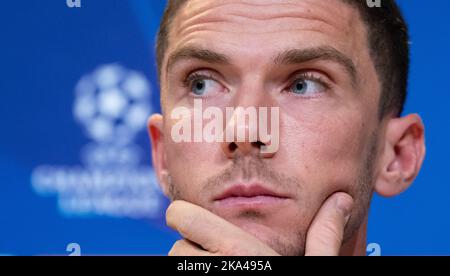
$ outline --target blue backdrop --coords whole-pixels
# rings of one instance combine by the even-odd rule
[[[166,254],[178,236],[166,227],[163,214],[167,203],[156,187],[150,159],[150,147],[144,125],[146,116],[160,108],[153,50],[155,36],[165,1],[145,0],[81,0],[82,8],[68,8],[65,0],[37,0],[17,1],[2,1],[0,12],[1,39],[0,50],[0,254],[23,255],[57,254],[68,255],[67,247],[71,242],[80,245],[82,254]],[[450,132],[450,117],[446,114],[450,100],[450,89],[446,82],[450,57],[450,22],[447,17],[450,9],[450,2],[445,0],[419,1],[399,1],[410,26],[412,45],[412,62],[408,102],[405,112],[416,112],[422,114],[426,127],[427,156],[422,171],[411,189],[398,197],[387,199],[375,196],[370,215],[368,242],[380,244],[382,255],[450,254],[450,184],[446,173],[450,151],[447,142]],[[120,141],[108,140],[111,135]]]

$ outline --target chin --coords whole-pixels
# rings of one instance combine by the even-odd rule
[[[258,239],[269,246],[281,255],[303,255],[304,249],[304,243],[305,239],[303,234],[296,233],[294,229],[290,229],[287,225],[284,227],[277,222],[272,221],[266,217],[251,217],[251,214],[241,214],[241,216],[229,218],[225,217],[226,220],[232,223]]]

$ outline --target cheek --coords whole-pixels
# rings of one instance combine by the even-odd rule
[[[362,118],[356,114],[350,114],[346,116],[340,116],[336,114],[329,115],[331,116],[324,115],[309,119],[301,122],[291,117],[284,118],[282,122],[282,129],[281,142],[282,148],[280,152],[281,157],[285,163],[290,164],[288,168],[301,179],[310,195],[317,195],[323,200],[336,191],[352,191],[356,181],[360,167],[364,158],[364,145],[366,140],[365,129]]]
[[[211,176],[215,173],[219,172],[224,167],[219,167],[216,158],[220,157],[221,146],[215,143],[204,143],[182,142],[178,143],[173,141],[170,136],[170,129],[166,131],[165,140],[167,166],[171,176],[173,185],[176,185],[176,189],[182,194],[183,198],[195,203],[200,203],[203,197],[200,196],[201,185]]]

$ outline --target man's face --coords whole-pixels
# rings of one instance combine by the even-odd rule
[[[355,9],[341,1],[318,0],[288,1],[240,1],[236,0],[220,1],[190,0],[177,14],[171,26],[168,47],[161,72],[161,84],[164,119],[163,123],[164,163],[170,176],[167,182],[169,195],[174,199],[182,199],[204,207],[256,236],[281,254],[302,254],[305,246],[305,235],[310,224],[321,205],[332,194],[339,191],[348,192],[355,200],[355,207],[346,229],[347,238],[363,223],[369,203],[376,171],[375,159],[379,134],[378,108],[380,85],[369,53],[365,27]],[[227,107],[279,107],[279,150],[273,154],[261,155],[257,143],[176,143],[171,136],[172,127],[178,122],[170,117],[172,109],[183,106],[193,112],[195,97],[203,100],[203,108],[214,106],[223,110]],[[273,196],[255,198],[247,201],[238,195],[264,194],[269,192]],[[177,58],[168,61],[183,49],[190,49]],[[236,187],[224,200],[225,192]]]

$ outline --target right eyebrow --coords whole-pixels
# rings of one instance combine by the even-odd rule
[[[329,60],[334,62],[342,66],[347,71],[350,76],[352,80],[353,84],[355,84],[357,80],[357,72],[356,67],[352,59],[347,56],[336,49],[332,47],[328,46],[321,46],[323,47],[318,47],[302,49],[290,49],[283,52],[276,56],[274,60],[274,64],[299,64],[310,61],[315,60]]]
[[[171,68],[175,64],[183,60],[194,59],[200,60],[208,63],[217,64],[230,64],[230,58],[225,55],[211,50],[199,48],[191,46],[187,46],[176,51],[169,56],[168,61],[167,68],[167,72],[169,72]]]

